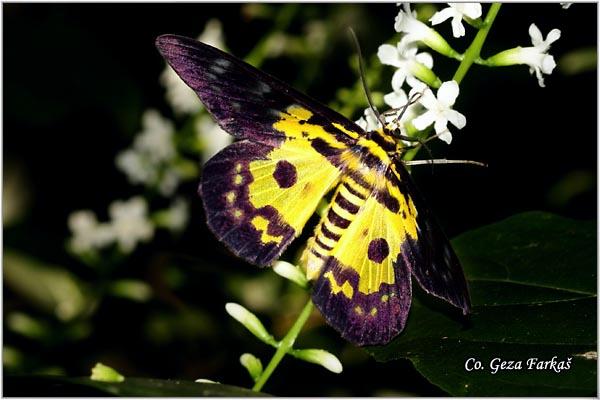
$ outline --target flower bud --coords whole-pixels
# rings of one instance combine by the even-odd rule
[[[247,329],[259,339],[267,344],[274,345],[275,341],[273,337],[267,331],[264,326],[256,316],[241,305],[234,303],[227,303],[225,307],[228,314],[242,324]]]
[[[342,365],[338,358],[334,355],[324,350],[320,349],[303,349],[301,350],[295,350],[293,353],[294,356],[305,361],[321,365],[325,368],[334,373],[341,373],[343,369]]]
[[[273,266],[273,270],[279,275],[295,283],[303,288],[307,288],[307,279],[304,273],[296,266],[287,262],[283,261],[277,261]]]
[[[259,378],[263,371],[263,367],[260,359],[249,353],[245,353],[240,356],[240,362],[247,370],[254,381],[255,381]]]

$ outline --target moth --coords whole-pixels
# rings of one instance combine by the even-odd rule
[[[204,165],[199,191],[210,229],[234,254],[250,263],[260,266],[270,266],[300,233],[323,197],[334,189],[332,200],[302,254],[301,263],[313,285],[312,300],[327,321],[347,340],[360,346],[387,344],[404,329],[412,301],[411,276],[424,291],[442,299],[468,314],[471,307],[466,280],[458,259],[436,220],[420,195],[400,157],[404,145],[386,129],[367,132],[345,117],[294,89],[282,81],[220,50],[189,38],[173,35],[164,35],[157,38],[156,45],[161,54],[186,84],[193,89],[219,125],[238,140],[221,151]]]

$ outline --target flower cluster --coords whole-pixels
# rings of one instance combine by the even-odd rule
[[[178,77],[168,64],[159,79],[165,88],[165,98],[177,116],[192,115],[192,135],[176,129],[176,123],[153,109],[146,110],[142,115],[140,132],[135,136],[131,146],[116,155],[115,164],[126,176],[130,183],[143,186],[167,198],[175,197],[166,209],[151,210],[148,202],[144,197],[136,196],[126,201],[114,201],[108,208],[109,220],[101,223],[94,212],[90,210],[74,211],[68,218],[68,225],[72,235],[68,242],[68,249],[75,255],[85,258],[111,246],[116,246],[122,254],[131,253],[139,243],[148,242],[153,238],[156,229],[165,229],[177,234],[186,227],[189,216],[189,205],[187,201],[174,195],[182,182],[197,178],[199,161],[203,162],[230,143],[232,138],[217,125],[204,109],[196,94]],[[220,21],[214,19],[207,22],[204,30],[198,39],[221,49],[225,48],[224,35]],[[189,160],[177,145],[183,142],[187,151],[195,151],[201,160]]]
[[[399,129],[404,136],[413,136],[433,126],[433,135],[446,143],[451,144],[452,136],[449,125],[461,130],[466,124],[466,117],[453,108],[460,92],[459,85],[461,77],[457,73],[453,79],[445,81],[440,80],[433,71],[434,60],[431,54],[425,51],[420,51],[420,46],[425,46],[442,55],[462,61],[468,54],[461,54],[454,50],[442,36],[431,27],[419,19],[416,11],[411,9],[409,3],[404,3],[395,19],[394,29],[403,35],[395,45],[384,44],[379,47],[377,55],[382,64],[397,68],[392,76],[391,87],[392,91],[384,95],[384,103],[391,108],[385,114],[385,122],[388,128]],[[476,56],[469,62],[494,67],[521,64],[529,65],[531,74],[535,73],[540,86],[544,86],[543,74],[551,74],[556,64],[553,58],[548,52],[550,45],[560,37],[560,31],[556,29],[552,30],[545,39],[535,24],[531,24],[529,31],[533,46],[510,49],[484,60]],[[483,13],[481,3],[449,3],[447,7],[435,13],[429,20],[432,26],[438,25],[450,19],[454,38],[462,38],[467,34],[463,21],[478,29],[488,28],[492,20],[481,20]],[[381,129],[381,124],[373,110],[367,108],[357,124],[367,131]],[[415,98],[419,100],[409,101]]]
[[[188,216],[188,203],[182,199],[175,199],[169,208],[156,212],[150,216],[148,212],[148,205],[145,199],[139,195],[125,201],[118,200],[111,203],[108,210],[110,220],[106,222],[99,222],[95,213],[90,210],[82,210],[71,213],[68,219],[68,225],[72,233],[68,246],[69,250],[76,255],[84,255],[97,252],[102,249],[115,244],[123,254],[131,253],[139,242],[146,242],[152,239],[156,228],[165,228],[175,232],[180,231],[185,227]]]
[[[118,168],[126,174],[130,182],[134,184],[142,184],[148,187],[156,187],[161,194],[168,196],[174,193],[182,178],[175,162],[177,155],[174,140],[174,124],[169,120],[163,117],[155,110],[146,110],[142,117],[142,131],[137,135],[131,148],[125,150],[118,154],[115,161]]]

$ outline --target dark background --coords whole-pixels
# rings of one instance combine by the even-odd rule
[[[165,65],[152,44],[158,34],[173,33],[196,37],[210,18],[222,20],[229,51],[243,58],[272,26],[272,20],[246,18],[239,4],[179,4],[4,4],[3,50],[4,173],[17,170],[27,198],[25,217],[4,230],[4,246],[67,269],[92,286],[102,279],[66,253],[67,217],[71,211],[88,207],[106,219],[106,206],[112,201],[137,193],[113,164],[115,153],[130,145],[144,110],[151,107],[173,117],[157,78]],[[559,64],[542,89],[526,67],[488,68],[474,65],[461,85],[461,93],[455,108],[467,116],[467,126],[455,135],[451,146],[436,142],[431,149],[436,157],[474,159],[487,162],[490,167],[422,167],[412,174],[450,237],[526,210],[543,210],[578,219],[596,219],[597,97],[596,68],[569,75],[560,66],[561,57],[574,50],[596,47],[596,4],[576,4],[564,11],[559,4],[507,4],[502,7],[482,52],[483,58],[510,47],[530,45],[528,26],[534,21],[545,36],[552,28],[559,28],[563,35],[549,50]],[[4,368],[6,372],[26,373],[50,371],[77,376],[86,375],[97,360],[108,364],[128,376],[192,379],[203,377],[246,387],[251,382],[236,359],[247,350],[267,361],[272,350],[258,342],[224,314],[223,303],[234,300],[235,287],[263,278],[280,294],[294,290],[231,257],[206,229],[199,200],[195,200],[195,183],[183,186],[179,192],[194,200],[190,228],[178,239],[160,234],[152,244],[138,250],[130,259],[107,274],[111,278],[134,278],[149,281],[157,295],[144,305],[112,297],[103,298],[95,313],[84,321],[90,333],[76,340],[63,333],[68,328],[37,309],[9,287],[4,286],[4,313],[21,310],[49,325],[47,338],[35,340],[4,329],[4,342],[21,353],[21,362]],[[304,24],[312,19],[325,21],[331,34],[316,77],[309,82],[301,80],[300,69],[311,61],[286,57],[268,61],[262,68],[327,104],[334,98],[337,89],[353,85],[357,77],[347,62],[354,53],[345,29],[352,25],[360,37],[364,55],[375,55],[378,46],[392,37],[397,7],[391,4],[302,4],[287,31],[301,36]],[[292,359],[285,359],[264,390],[281,395],[364,395],[411,393],[430,395],[441,394],[404,361],[378,365],[361,351],[343,342],[315,315],[299,344],[323,347],[339,355],[346,368],[340,376]],[[304,300],[281,301],[262,314],[276,333],[284,333]],[[434,71],[444,80],[450,79],[457,63],[434,54]],[[166,289],[165,277],[175,271],[181,283]],[[458,51],[464,51],[469,39],[449,40]],[[450,38],[450,24],[446,21],[438,30]],[[467,26],[467,39],[474,31]],[[377,90],[389,91],[387,84]],[[274,10],[283,5],[265,6]]]

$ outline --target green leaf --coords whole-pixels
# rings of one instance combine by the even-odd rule
[[[95,397],[111,395],[119,396],[168,397],[234,397],[265,396],[264,393],[256,392],[243,388],[227,385],[207,383],[198,383],[190,381],[137,378],[128,378],[123,382],[117,383],[99,382],[83,377],[39,376],[5,376],[3,392],[4,396],[91,396]]]
[[[596,320],[597,305],[596,290],[596,231],[594,222],[570,220],[542,212],[531,212],[514,216],[503,221],[468,232],[453,240],[453,245],[463,265],[469,284],[473,305],[472,313],[466,320],[450,307],[440,309],[443,305],[424,295],[415,297],[405,332],[388,345],[366,349],[380,362],[404,357],[411,360],[417,370],[433,383],[452,395],[467,396],[593,396],[596,392],[596,353]],[[520,369],[494,371],[494,365],[500,366],[501,361],[514,361],[512,368],[518,367],[517,361],[521,361]],[[464,364],[470,359],[480,360],[482,369],[467,371]],[[549,361],[545,370],[538,370],[534,360],[532,369],[528,369],[528,360],[535,358],[539,361]],[[555,361],[570,367],[559,372],[552,371],[550,361],[556,356]]]

